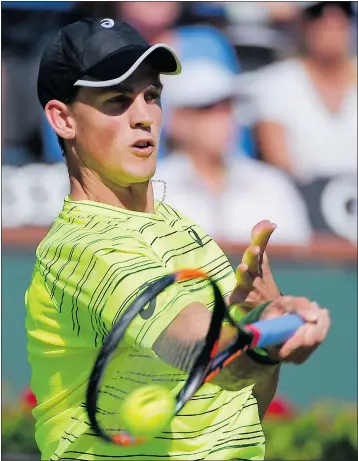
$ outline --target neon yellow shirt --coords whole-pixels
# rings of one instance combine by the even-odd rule
[[[89,425],[84,403],[88,378],[103,339],[145,283],[182,268],[201,268],[215,279],[224,295],[230,294],[235,284],[235,276],[229,261],[214,241],[199,227],[166,204],[161,204],[155,214],[135,212],[88,201],[75,202],[66,197],[63,209],[48,234],[36,250],[37,258],[31,283],[26,293],[28,350],[32,371],[31,386],[39,404],[33,411],[36,419],[36,439],[43,459],[118,460],[229,460],[233,459],[260,460],[264,459],[264,438],[258,415],[257,403],[252,393],[252,386],[245,386],[237,392],[224,391],[212,383],[206,383],[172,422],[170,426],[153,440],[134,447],[119,447],[105,442],[95,436]],[[105,428],[120,429],[117,414],[120,403],[127,394],[143,384],[158,383],[177,393],[181,388],[187,375],[159,359],[152,350],[153,343],[185,306],[195,301],[212,306],[212,291],[206,280],[194,279],[171,286],[146,308],[145,312],[134,320],[102,380],[98,408],[100,421]]]

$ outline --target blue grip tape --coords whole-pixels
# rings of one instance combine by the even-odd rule
[[[259,337],[257,345],[255,347],[263,348],[280,344],[288,340],[305,322],[301,317],[296,314],[288,314],[278,318],[263,320],[254,323],[250,325],[255,328],[259,333]]]

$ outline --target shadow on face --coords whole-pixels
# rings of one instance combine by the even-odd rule
[[[154,174],[157,149],[162,119],[162,112],[160,99],[162,88],[157,71],[149,64],[143,64],[127,79],[118,85],[106,88],[93,88],[81,87],[74,102],[71,106],[71,114],[75,120],[76,135],[73,143],[74,151],[79,162],[94,171],[106,181],[123,185],[147,180]],[[153,149],[149,152],[141,152],[134,148],[138,140],[146,140],[152,143]]]

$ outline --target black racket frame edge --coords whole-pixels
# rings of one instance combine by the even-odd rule
[[[186,382],[176,398],[175,414],[177,414],[192,397],[205,381],[208,374],[221,367],[226,360],[239,350],[249,347],[253,339],[253,334],[233,320],[230,315],[220,290],[216,283],[209,276],[207,279],[211,285],[214,295],[214,304],[211,322],[205,340],[204,347],[195,362]],[[151,301],[169,286],[176,282],[178,274],[173,272],[151,283],[132,303],[114,326],[105,339],[97,357],[90,376],[86,394],[86,408],[90,424],[95,433],[105,440],[113,443],[112,438],[103,431],[96,418],[98,397],[100,390],[100,385],[107,365],[130,324],[134,319],[145,307]],[[219,340],[222,324],[225,319],[239,330],[237,339],[213,358],[213,352]]]

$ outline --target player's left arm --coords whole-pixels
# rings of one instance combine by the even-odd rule
[[[304,298],[282,297],[267,305],[260,313],[259,319],[279,317],[289,312],[294,312],[301,316],[306,322],[291,339],[284,343],[281,347],[269,349],[267,354],[277,362],[270,364],[263,364],[243,354],[221,370],[211,382],[226,390],[235,391],[254,384],[254,394],[257,398],[260,416],[263,417],[277,389],[280,365],[282,362],[303,363],[325,338],[329,327],[329,317],[326,310]],[[204,340],[210,321],[211,313],[205,306],[198,304],[190,304],[177,317],[159,336],[153,345],[153,349],[162,360],[184,371],[189,373],[204,344]],[[235,327],[228,325],[222,328],[219,344],[218,351],[226,348],[237,336],[237,331]]]
[[[307,360],[312,353],[324,339],[330,327],[330,318],[327,310],[321,308],[315,303],[305,298],[288,297],[282,295],[273,277],[266,252],[266,248],[270,238],[275,229],[276,225],[265,219],[254,226],[251,237],[251,244],[245,252],[241,263],[236,270],[237,284],[228,300],[229,304],[235,305],[231,311],[236,319],[251,322],[280,316],[290,312],[294,312],[302,316],[307,322],[305,326],[300,328],[293,338],[285,343],[281,348],[275,348],[268,351],[269,359],[300,364]],[[275,366],[263,366],[266,372],[257,373],[255,386],[253,391],[259,403],[260,414],[262,418],[277,389],[280,371],[280,365]],[[271,302],[264,310],[260,309],[261,304]],[[255,354],[250,356],[254,361],[261,358]]]

